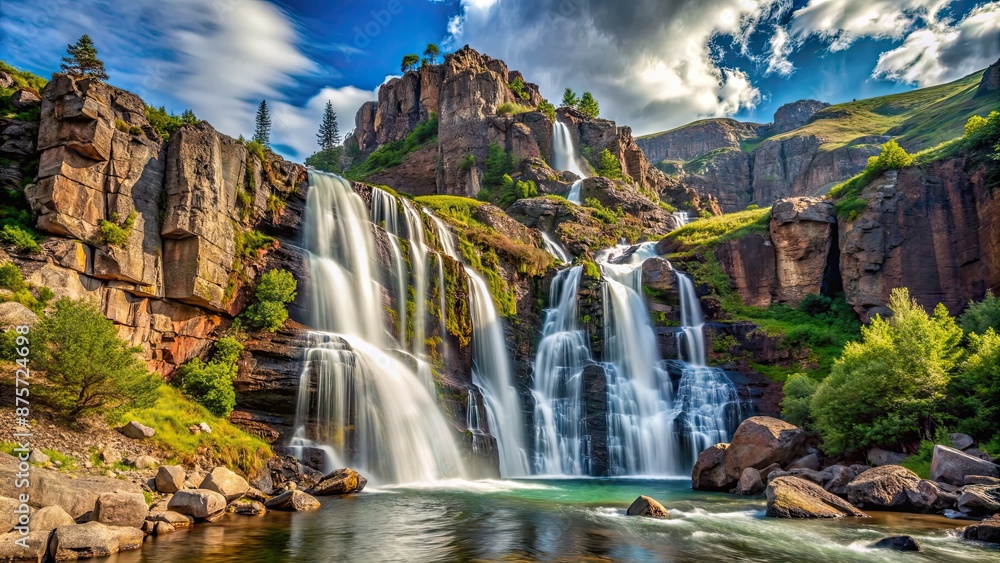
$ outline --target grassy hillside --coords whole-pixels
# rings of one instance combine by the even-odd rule
[[[823,140],[822,150],[832,150],[848,144],[859,137],[871,135],[889,135],[898,137],[898,141],[912,152],[962,136],[964,124],[972,114],[984,115],[1000,106],[1000,95],[973,97],[984,73],[980,71],[954,82],[907,92],[834,105],[819,111],[811,122],[797,129],[772,137],[777,139],[813,135]]]

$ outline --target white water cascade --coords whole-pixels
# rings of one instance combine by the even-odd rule
[[[480,274],[464,263],[456,249],[450,232],[439,217],[431,215],[438,237],[446,254],[462,264],[469,279],[470,311],[473,328],[472,346],[473,350],[472,380],[475,385],[481,389],[485,401],[489,427],[496,438],[500,449],[500,471],[502,477],[522,476],[528,474],[528,466],[523,417],[503,334],[503,328],[487,284]]]
[[[571,172],[580,178],[573,183],[567,196],[568,200],[574,203],[581,204],[580,190],[582,185],[582,179],[589,177],[582,169],[577,159],[576,152],[569,129],[564,123],[557,120],[553,124],[553,166],[555,170]]]
[[[704,336],[704,323],[700,301],[697,296],[692,280],[687,275],[675,270],[681,306],[682,345],[686,354],[681,357],[693,366],[706,366],[706,354]]]
[[[304,226],[305,242],[309,255],[313,327],[321,332],[312,333],[301,377],[296,415],[296,437],[292,445],[325,445],[336,464],[347,464],[381,482],[431,481],[464,476],[464,467],[450,429],[439,408],[427,364],[401,350],[392,349],[393,336],[386,333],[381,289],[377,282],[373,233],[367,208],[348,183],[340,177],[311,171]],[[387,197],[373,194],[373,202],[380,201],[379,221],[385,221],[386,230],[399,230],[398,219]],[[413,248],[416,225],[408,224],[408,234]],[[421,349],[424,341],[413,338]],[[397,264],[397,277],[403,269]]]
[[[540,231],[544,247],[547,252],[563,264],[569,264],[572,260],[566,250],[545,231]]]
[[[552,281],[542,334],[534,362],[532,395],[535,403],[534,414],[534,447],[533,470],[538,475],[584,475],[588,473],[585,458],[587,453],[583,424],[583,401],[582,376],[584,368],[592,362],[586,334],[578,325],[578,289],[583,267],[576,266],[559,271]]]

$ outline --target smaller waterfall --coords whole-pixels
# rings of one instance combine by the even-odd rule
[[[571,202],[579,205],[582,204],[581,195],[581,191],[583,180],[579,179],[573,182],[567,195],[567,199]]]
[[[696,293],[692,280],[687,275],[675,270],[681,306],[681,323],[683,331],[683,341],[686,354],[685,360],[695,366],[705,366],[707,361],[704,337],[704,323],[700,301]]]
[[[566,250],[545,231],[540,231],[543,241],[543,246],[547,252],[558,260],[563,264],[567,264],[572,261]]]
[[[570,132],[569,128],[561,122],[557,120],[553,124],[553,159],[554,169],[562,171],[568,171],[582,178],[586,178],[587,174],[583,172],[582,168],[577,160],[576,152]]]
[[[382,226],[389,235],[389,241],[393,258],[393,274],[396,281],[398,341],[402,346],[406,346],[407,334],[407,299],[408,273],[402,253],[400,241],[406,235],[401,231],[398,216],[397,198],[391,194],[379,188],[374,187],[371,194],[370,217],[373,224]]]
[[[676,211],[671,214],[675,220],[677,224],[677,228],[683,227],[688,224],[689,220],[689,213],[686,211]]]

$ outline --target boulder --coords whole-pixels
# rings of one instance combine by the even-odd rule
[[[108,465],[113,465],[123,460],[122,456],[120,452],[112,446],[108,445],[100,448],[99,453],[102,462]]]
[[[211,471],[203,480],[198,488],[214,491],[223,495],[228,502],[238,499],[245,495],[250,486],[246,479],[227,468],[222,466],[218,466]]]
[[[98,496],[92,518],[93,521],[112,526],[125,526],[140,528],[148,513],[148,507],[143,494],[137,493],[117,492],[113,493],[104,493]]]
[[[141,547],[144,536],[143,532],[139,528],[111,526],[92,521],[84,524],[77,524],[56,528],[52,533],[49,543],[49,555],[56,562],[109,556],[121,552],[135,550]]]
[[[823,486],[827,491],[837,495],[846,495],[847,485],[856,477],[855,473],[851,468],[840,465],[834,465],[823,470],[822,474],[824,478]]]
[[[815,471],[819,471],[820,465],[818,456],[816,452],[800,458],[791,463],[785,470],[798,469],[807,469]]]
[[[981,485],[1000,485],[1000,478],[994,477],[985,476],[977,475],[967,475],[965,478],[965,484],[968,485],[978,484]]]
[[[22,325],[33,326],[39,320],[37,315],[25,306],[14,301],[0,302],[0,328],[5,330],[15,326]]]
[[[979,523],[969,526],[962,531],[962,538],[968,540],[976,541],[995,544],[1000,544],[1000,514],[998,514],[986,519]]]
[[[167,506],[169,510],[194,517],[203,519],[225,510],[227,504],[226,497],[216,491],[204,489],[186,489],[175,492]]]
[[[642,516],[656,518],[668,518],[667,510],[657,501],[647,496],[641,495],[627,508],[626,515],[631,516]]]
[[[132,465],[139,469],[146,469],[155,467],[159,465],[159,460],[154,457],[147,455],[141,455],[132,460]]]
[[[906,455],[899,453],[890,451],[879,448],[872,448],[868,453],[867,457],[869,464],[876,467],[886,465],[898,465],[906,459]]]
[[[909,503],[908,493],[918,491],[919,477],[909,469],[895,465],[886,465],[873,468],[859,475],[848,484],[846,488],[847,497],[852,505],[878,509],[901,508],[906,507]]]
[[[30,527],[32,531],[49,531],[62,526],[71,525],[75,523],[75,519],[60,506],[47,506],[32,512],[30,522]]]
[[[41,105],[41,98],[38,92],[28,88],[23,88],[14,92],[9,99],[10,104],[16,109],[21,110],[25,110],[37,107]]]
[[[38,449],[34,449],[29,452],[28,461],[31,463],[41,465],[43,465],[50,462],[50,456]]]
[[[810,469],[802,468],[792,469],[785,472],[786,474],[802,478],[821,486],[825,484],[827,477],[824,473]]]
[[[794,476],[780,476],[772,479],[765,491],[767,502],[766,515],[770,517],[785,518],[838,518],[846,516],[857,517],[867,517],[867,515],[840,498],[826,491],[816,484]]]
[[[305,511],[317,509],[320,507],[319,501],[313,497],[301,491],[295,490],[288,490],[268,500],[265,504],[266,509],[285,511]]]
[[[971,456],[984,461],[992,462],[993,460],[988,454],[976,448],[970,448],[966,450],[965,449],[965,453]]]
[[[774,418],[762,416],[756,416],[747,419],[740,424],[725,452],[726,473],[734,480],[738,479],[745,468],[750,467],[760,470],[774,463],[778,463],[783,466],[797,458],[801,447],[805,440],[805,432],[795,426]]]
[[[904,535],[900,536],[893,536],[884,538],[870,545],[871,548],[882,549],[907,552],[916,551],[922,551],[921,547],[913,537]]]
[[[155,430],[138,422],[133,420],[119,429],[120,432],[127,437],[140,440],[152,437],[155,435]]]
[[[726,451],[729,445],[724,443],[720,443],[709,447],[700,453],[692,471],[692,488],[696,490],[715,491],[728,491],[736,481],[726,473]]]
[[[75,518],[94,510],[97,498],[101,493],[118,491],[139,492],[138,486],[123,480],[104,477],[80,477],[73,479],[66,479],[66,474],[39,467],[33,468],[30,483],[27,489],[20,489],[14,486],[18,463],[17,458],[0,452],[0,496],[15,497],[22,493],[28,494],[33,504],[44,506],[58,505]]]
[[[963,489],[957,501],[957,509],[964,513],[974,515],[987,515],[1000,513],[1000,486],[992,485],[969,485]]]
[[[175,465],[169,466],[162,466],[158,468],[155,478],[155,487],[158,492],[167,494],[176,492],[183,488],[186,476],[183,467]]]
[[[21,504],[19,501],[13,498],[0,497],[0,533],[4,533],[10,530],[18,524],[19,516],[15,511]]]
[[[971,447],[974,443],[974,439],[967,434],[961,433],[953,433],[949,435],[949,440],[953,448],[959,450],[965,450]]]
[[[227,508],[227,510],[237,515],[256,516],[260,516],[266,514],[266,508],[264,504],[260,502],[247,499],[240,499],[230,504]]]
[[[47,552],[51,531],[36,530],[30,532],[27,537],[27,548],[17,544],[14,542],[24,537],[20,532],[12,532],[0,535],[0,561],[9,562],[30,562],[41,563],[44,559]]]
[[[765,484],[770,480],[771,476],[774,471],[781,471],[781,467],[778,463],[774,463],[760,470],[759,471],[762,480]]]
[[[909,504],[914,509],[921,512],[938,512],[947,509],[951,509],[956,506],[958,495],[953,493],[942,490],[936,482],[921,479],[914,490],[907,490],[906,492]]]
[[[165,522],[160,521],[155,523],[153,527],[152,534],[155,536],[160,536],[175,532],[176,528],[172,524]]]
[[[175,528],[187,527],[193,525],[194,521],[193,517],[169,510],[160,510],[158,511],[151,511],[147,516],[146,520],[152,522],[165,522],[170,524]]]
[[[933,480],[961,486],[966,484],[965,476],[974,475],[993,477],[1000,477],[1000,468],[991,462],[982,460],[956,449],[936,444],[933,451],[930,476]]]
[[[764,492],[764,484],[759,471],[751,467],[745,468],[736,486],[735,493],[739,495],[756,495]]]
[[[327,475],[317,484],[307,491],[310,494],[319,496],[332,495],[340,495],[357,493],[364,489],[368,481],[356,471],[348,468],[335,470]]]

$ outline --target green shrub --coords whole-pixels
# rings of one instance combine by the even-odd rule
[[[459,166],[462,171],[468,171],[473,168],[476,164],[476,159],[473,154],[469,153],[464,156],[460,162]]]
[[[18,335],[14,329],[11,329],[0,332],[0,360],[8,362],[13,362],[22,357],[16,353],[17,347],[18,349],[17,340]]]
[[[241,239],[237,241],[237,247],[238,255],[246,259],[250,259],[257,258],[260,251],[274,245],[275,239],[257,230],[251,230],[242,235]]]
[[[590,92],[584,92],[577,106],[578,110],[589,118],[594,119],[598,117],[600,111],[598,102],[597,101]]]
[[[334,173],[340,173],[342,169],[343,146],[336,146],[335,147],[318,151],[305,159],[305,165],[314,167],[319,170]]]
[[[514,115],[533,111],[533,108],[514,102],[504,102],[497,107],[497,115]]]
[[[799,310],[812,315],[819,315],[830,311],[832,303],[832,299],[828,296],[813,294],[808,294],[803,297],[798,306]]]
[[[129,126],[126,122],[119,118],[116,118],[114,122],[116,129],[123,132],[129,133]]]
[[[543,99],[538,105],[537,109],[547,116],[551,121],[555,121],[557,119],[556,112],[556,107],[551,103],[547,100]]]
[[[935,445],[935,441],[926,440],[922,440],[919,445],[916,453],[906,458],[900,465],[912,471],[923,479],[929,479],[930,475],[930,467],[933,456],[933,450]]]
[[[288,314],[287,309],[284,304],[272,301],[262,301],[250,305],[245,311],[243,316],[250,325],[252,327],[259,330],[266,330],[273,332],[279,329],[288,318]]]
[[[944,392],[961,353],[958,346],[963,333],[942,304],[937,306],[932,317],[910,298],[907,289],[896,289],[891,292],[889,307],[893,314],[888,320],[877,316],[869,326],[861,328],[862,342],[848,342],[830,375],[820,386],[811,401],[811,410],[823,439],[823,449],[832,454],[864,450],[875,446],[898,449],[908,442],[928,436],[932,429],[933,418],[944,398]]]
[[[7,242],[14,244],[18,251],[22,253],[39,253],[41,249],[34,235],[27,228],[12,224],[6,224],[0,232],[0,237]]]
[[[276,194],[269,194],[267,201],[267,210],[274,216],[280,215],[287,206],[287,202]]]
[[[15,264],[9,262],[0,265],[0,288],[7,289],[16,292],[26,289],[27,285],[23,279],[21,271]]]
[[[236,405],[236,397],[233,383],[238,373],[238,361],[245,348],[233,337],[225,337],[216,342],[213,358],[207,364],[199,358],[193,358],[178,368],[177,376],[183,391],[194,400],[201,404],[213,414],[220,417],[227,417]]]
[[[879,155],[870,157],[864,171],[858,175],[832,188],[829,193],[830,197],[837,199],[836,208],[839,216],[855,220],[867,207],[867,200],[861,197],[862,190],[885,171],[901,169],[912,165],[914,161],[914,156],[910,155],[893,139],[883,144]]]
[[[401,164],[407,155],[437,138],[438,122],[438,115],[432,111],[427,120],[421,121],[407,135],[405,139],[390,142],[383,145],[369,155],[365,161],[353,165],[346,173],[351,178],[361,179],[372,173]]]
[[[112,213],[111,221],[105,220],[101,220],[99,224],[100,239],[104,244],[122,247],[127,243],[136,219],[136,212],[132,211],[123,223],[119,224],[120,218],[117,213]]]
[[[966,332],[980,334],[985,334],[987,330],[991,328],[996,331],[1000,331],[1000,299],[990,291],[988,291],[982,301],[974,303],[970,303],[966,309],[959,318],[959,324]]]
[[[258,140],[253,140],[246,142],[246,147],[250,153],[254,155],[262,161],[266,161],[266,148],[264,144]]]
[[[509,85],[510,89],[514,93],[516,97],[522,100],[526,100],[530,99],[530,94],[526,91],[525,86],[523,79],[518,75]]]
[[[288,317],[286,304],[292,302],[296,298],[297,283],[291,273],[285,270],[270,270],[262,275],[257,284],[255,292],[256,301],[244,311],[243,317],[251,327],[260,330],[267,330],[273,332],[282,326]]]
[[[596,164],[597,174],[603,177],[615,180],[625,180],[620,161],[611,153],[609,149],[605,148],[598,156],[598,160]]]
[[[33,386],[33,392],[67,418],[75,420],[93,413],[116,413],[125,408],[142,408],[153,403],[161,380],[157,375],[150,373],[137,355],[142,351],[140,347],[132,347],[118,337],[114,324],[92,303],[64,298],[55,303],[55,311],[41,320],[33,329],[31,335],[31,348],[35,367],[44,373],[48,384]]]
[[[983,442],[991,440],[1000,440],[1000,335],[990,327],[981,334],[971,333],[968,337],[970,355],[962,365],[960,371],[951,381],[949,387],[949,403],[946,412],[954,418],[958,431],[968,433]]]
[[[783,420],[800,427],[807,428],[811,426],[812,420],[810,410],[810,402],[819,385],[817,381],[803,373],[797,373],[789,376],[783,387],[784,398],[781,403]]]
[[[593,209],[592,215],[607,224],[614,224],[619,222],[619,216],[613,211],[603,206],[603,205],[597,198],[587,198],[584,202],[584,206]]]
[[[494,142],[488,146],[488,153],[482,183],[483,187],[490,189],[498,187],[502,185],[505,177],[514,171],[514,160],[511,154],[503,150],[498,143]]]

